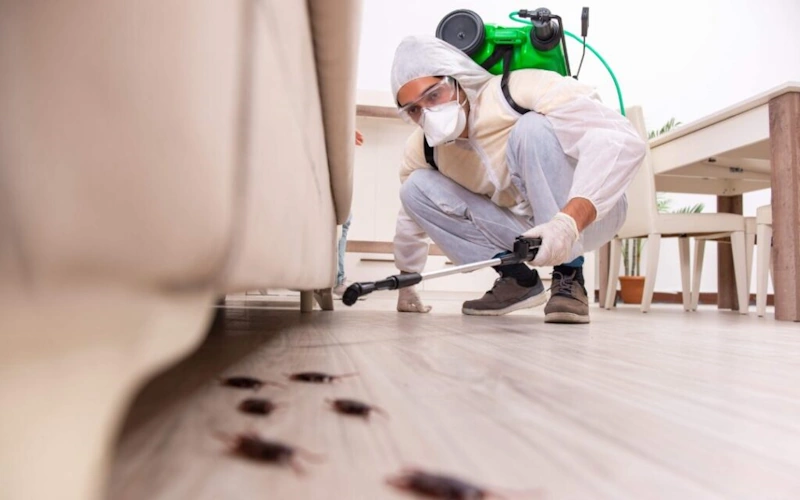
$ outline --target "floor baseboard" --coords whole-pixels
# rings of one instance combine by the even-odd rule
[[[654,292],[652,303],[677,304],[682,304],[682,292]],[[699,304],[704,305],[712,305],[717,304],[718,298],[718,294],[714,292],[709,292],[705,293],[700,293],[699,300]],[[767,299],[767,306],[774,306],[774,294],[768,294]],[[756,294],[750,294],[750,301],[751,305],[755,305],[756,299]],[[599,303],[599,290],[595,289],[594,294],[594,301]],[[620,298],[617,299],[621,302]]]

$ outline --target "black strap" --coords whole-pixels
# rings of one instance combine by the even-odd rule
[[[438,166],[436,164],[434,157],[434,152],[433,147],[429,145],[426,137],[423,137],[424,147],[424,153],[426,162],[431,165],[433,169],[438,170]]]
[[[530,111],[530,110],[520,106],[515,102],[511,95],[508,87],[508,83],[510,75],[510,71],[509,69],[512,52],[507,50],[503,57],[503,73],[501,81],[501,88],[504,96],[511,107],[520,114],[524,114]]]
[[[496,45],[493,53],[480,65],[487,71],[503,58],[505,54],[511,52],[511,45],[500,45]]]

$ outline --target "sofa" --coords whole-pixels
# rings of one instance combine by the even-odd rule
[[[274,0],[216,1],[208,0],[71,0],[59,2],[0,1],[0,396],[0,499],[100,499],[114,438],[129,402],[146,380],[191,352],[203,340],[220,295],[264,288],[289,288],[305,292],[332,287],[336,272],[336,232],[350,212],[354,147],[356,74],[361,12],[360,0],[285,2]]]

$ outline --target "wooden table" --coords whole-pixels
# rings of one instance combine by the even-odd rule
[[[701,119],[683,126],[650,141],[651,155],[656,177],[656,189],[661,192],[712,194],[717,195],[717,207],[719,212],[742,213],[742,194],[771,187],[773,208],[775,289],[775,315],[778,320],[800,321],[800,82],[789,82]],[[736,308],[731,250],[721,245],[718,271],[719,307]]]

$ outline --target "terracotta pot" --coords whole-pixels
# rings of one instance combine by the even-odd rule
[[[629,304],[641,304],[643,295],[644,284],[645,278],[642,276],[620,276],[619,278],[621,285],[621,298],[624,303]]]

